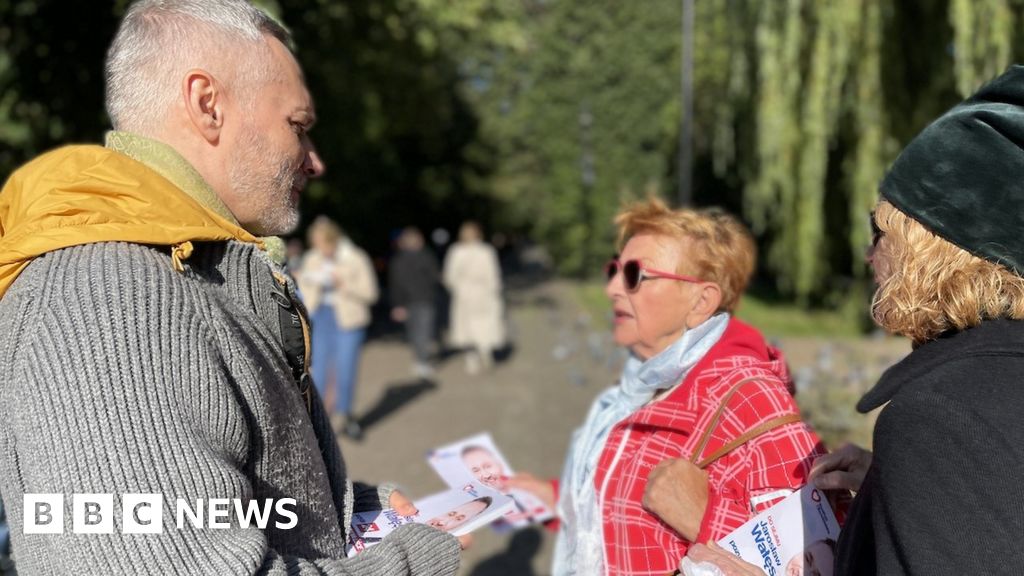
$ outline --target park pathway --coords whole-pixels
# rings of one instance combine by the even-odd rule
[[[490,372],[472,377],[465,373],[461,357],[449,357],[440,365],[434,383],[417,380],[411,374],[411,354],[401,341],[393,337],[374,340],[365,347],[356,407],[367,427],[363,442],[341,441],[351,477],[373,483],[393,481],[415,499],[446,488],[424,460],[429,449],[487,430],[516,471],[529,471],[546,478],[559,475],[572,429],[580,424],[594,395],[612,383],[622,356],[611,344],[605,321],[586,318],[573,303],[568,284],[545,283],[511,291],[508,314],[514,347],[508,357]],[[474,533],[474,545],[464,553],[461,574],[477,576],[497,575],[522,576],[548,574],[554,537],[543,529],[527,529],[515,534],[497,535],[487,527]]]

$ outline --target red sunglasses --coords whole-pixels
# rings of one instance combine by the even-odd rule
[[[676,274],[644,267],[639,260],[629,260],[621,263],[617,258],[613,258],[605,265],[605,275],[609,282],[616,276],[621,268],[626,290],[631,293],[638,291],[641,284],[644,280],[662,278],[694,283],[700,283],[704,281],[694,277]]]

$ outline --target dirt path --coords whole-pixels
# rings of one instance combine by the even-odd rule
[[[582,421],[591,400],[601,388],[611,384],[613,372],[590,356],[578,334],[587,330],[577,328],[565,300],[565,290],[551,284],[514,293],[509,306],[510,326],[515,343],[514,353],[491,372],[474,378],[466,374],[461,357],[449,357],[439,368],[433,386],[411,377],[411,354],[400,341],[374,341],[366,346],[356,407],[371,422],[361,443],[342,440],[342,448],[352,477],[371,482],[395,481],[415,498],[446,488],[424,461],[427,450],[482,431],[489,431],[514,468],[550,478],[559,475],[571,432]],[[478,576],[501,574],[515,575],[548,574],[553,544],[553,535],[538,529],[521,531],[518,535],[497,535],[487,528],[474,533],[474,546],[464,553],[462,574]]]

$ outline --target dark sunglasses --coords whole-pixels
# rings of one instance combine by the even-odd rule
[[[618,274],[621,269],[626,290],[631,293],[638,291],[641,284],[644,280],[662,278],[694,283],[700,283],[704,281],[694,277],[675,274],[644,267],[639,260],[632,259],[621,263],[617,258],[613,258],[605,266],[605,273],[607,281],[611,281]]]
[[[870,215],[869,219],[871,226],[872,231],[871,246],[872,248],[877,247],[877,245],[884,233],[882,231],[879,227],[876,221],[876,216],[873,210]]]

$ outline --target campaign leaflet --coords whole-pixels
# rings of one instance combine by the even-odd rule
[[[831,576],[833,572],[834,551],[840,528],[826,496],[810,484],[758,515],[718,542],[725,550],[730,551],[746,561],[760,567],[768,576],[797,576],[815,574]]]
[[[427,524],[456,536],[467,534],[502,517],[510,510],[516,509],[512,499],[477,483],[468,483],[460,488],[446,491],[413,502],[419,513],[412,516],[403,516],[390,509],[353,514],[347,554],[350,558],[383,540],[390,533],[403,524],[414,523]]]
[[[428,453],[428,462],[446,484],[453,488],[469,482],[478,482],[509,496],[515,500],[517,507],[494,526],[499,531],[527,526],[533,521],[544,522],[554,517],[553,511],[534,495],[526,491],[507,488],[506,481],[515,473],[495,444],[490,434],[485,432],[438,448]]]

